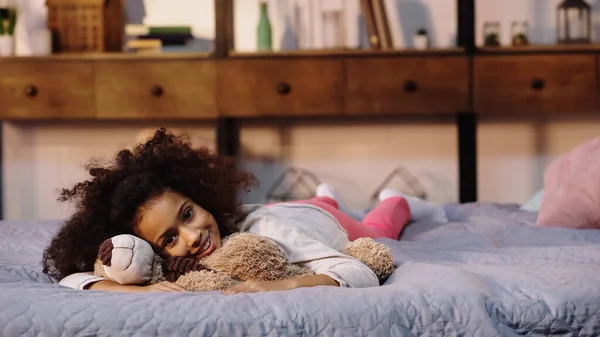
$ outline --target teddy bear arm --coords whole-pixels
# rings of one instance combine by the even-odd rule
[[[235,280],[228,275],[224,273],[205,270],[201,270],[199,271],[191,271],[179,277],[175,283],[181,286],[188,291],[223,291],[240,283],[241,282]]]
[[[109,279],[108,275],[106,275],[102,261],[99,259],[97,259],[94,264],[94,275],[108,279]]]
[[[310,269],[302,264],[289,264],[287,270],[287,274],[285,278],[292,278],[306,276],[315,275],[315,273]]]
[[[164,275],[162,267],[162,263],[163,261],[161,257],[157,254],[155,254],[151,270],[151,275],[150,279],[147,284],[149,285],[159,283],[165,281],[166,281],[166,277]]]
[[[377,242],[370,238],[360,238],[347,244],[344,250],[344,253],[357,259],[369,267],[380,280],[387,279],[395,270],[394,258],[390,251],[389,247],[382,243]]]
[[[271,240],[264,237],[248,233],[237,233],[227,238],[220,249],[203,259],[203,263],[209,268],[219,272],[223,272],[231,276],[233,279],[241,281],[253,280],[264,281],[273,281],[287,278],[290,272],[287,258],[283,252],[277,244]]]

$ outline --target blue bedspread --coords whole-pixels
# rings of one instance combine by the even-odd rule
[[[151,336],[260,336],[264,335],[343,336],[459,336],[500,336],[531,335],[600,336],[600,231],[533,227],[535,214],[517,211],[519,207],[477,204],[473,205],[447,205],[447,211],[452,223],[442,224],[415,223],[406,228],[402,241],[381,240],[391,246],[399,268],[383,287],[368,289],[343,289],[324,287],[281,292],[224,296],[215,293],[123,294],[72,290],[60,287],[41,272],[39,262],[43,248],[57,227],[55,222],[0,222],[0,336],[78,335],[123,336],[128,335]]]

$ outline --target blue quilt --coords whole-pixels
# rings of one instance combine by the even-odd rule
[[[368,289],[345,289],[322,287],[280,292],[225,296],[214,293],[179,293],[129,294],[81,291],[62,288],[40,271],[41,252],[57,228],[57,222],[0,222],[0,336],[73,336],[78,335],[111,336],[290,336],[294,335],[311,336],[498,336],[535,335],[600,336],[600,231],[534,227],[535,214],[521,211],[518,206],[485,204],[446,206],[451,223],[446,224],[414,223],[405,228],[402,241],[380,240],[390,245],[399,267],[384,286]]]

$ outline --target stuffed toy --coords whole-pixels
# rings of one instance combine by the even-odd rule
[[[174,282],[189,291],[208,291],[225,290],[247,280],[274,281],[314,274],[311,270],[301,265],[288,263],[286,256],[275,242],[265,237],[248,233],[236,233],[224,239],[222,247],[200,260],[182,257],[173,257],[165,259],[154,253],[149,243],[132,235],[119,235],[106,240],[100,247],[94,270],[94,274],[122,284],[148,285],[168,280]],[[393,258],[388,247],[369,238],[361,238],[348,244],[344,249],[344,253],[357,259],[369,267],[382,282],[390,276],[395,269]]]

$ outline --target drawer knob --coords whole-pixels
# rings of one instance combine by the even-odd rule
[[[281,82],[277,84],[276,89],[278,93],[282,95],[286,95],[290,93],[291,91],[291,85],[285,82]]]
[[[407,80],[404,84],[404,89],[406,93],[414,93],[418,90],[418,86],[416,82],[411,80]]]
[[[544,89],[545,87],[545,81],[541,79],[537,78],[532,81],[532,86],[531,84],[532,89],[536,91],[540,91]]]
[[[151,90],[152,95],[155,97],[160,97],[164,95],[164,89],[159,85],[154,85]]]
[[[27,85],[24,89],[24,91],[25,95],[29,97],[33,97],[37,96],[38,92],[38,90],[36,86],[34,85]]]

